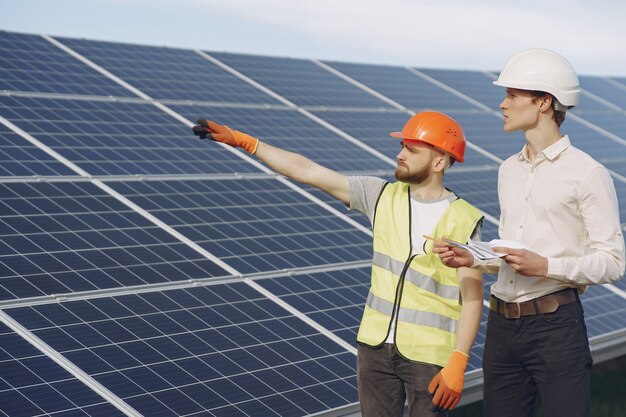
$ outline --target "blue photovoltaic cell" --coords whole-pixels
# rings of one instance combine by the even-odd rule
[[[329,194],[317,188],[310,186],[300,185],[303,189],[314,196],[332,207],[341,213],[351,218],[351,219],[368,228],[371,229],[371,224],[369,220],[366,216],[359,212],[350,210],[347,209],[346,205]]]
[[[212,56],[294,103],[301,106],[339,106],[350,107],[391,108],[388,104],[308,60],[285,58],[274,58],[259,56],[225,53],[219,53],[209,52]]]
[[[499,237],[498,226],[487,220],[483,220],[482,224],[481,237],[482,241],[488,242],[494,239],[498,239]],[[487,275],[484,276],[487,277]]]
[[[355,356],[243,283],[232,283],[157,292],[153,292],[15,308],[5,312],[144,416],[185,416],[203,412],[207,416],[251,415],[297,417],[328,410],[357,402]]]
[[[256,168],[220,146],[207,147],[206,143],[199,141],[189,128],[149,103],[124,103],[120,102],[14,97],[0,97],[0,114],[92,175],[186,174],[242,172],[259,172]]]
[[[495,79],[482,72],[476,71],[445,70],[416,68],[421,72],[437,80],[494,110],[498,110],[500,104],[505,96],[505,88],[498,86],[492,84]]]
[[[503,160],[516,153],[520,152],[525,143],[523,133],[517,132],[507,133],[503,131],[503,120],[491,114],[480,113],[478,114],[458,114],[454,117],[463,127],[468,140],[479,147]]]
[[[589,286],[581,296],[581,299],[585,313],[585,320],[589,338],[601,335],[622,329],[626,327],[626,304],[624,299],[616,294],[601,286]]]
[[[499,218],[500,214],[497,191],[497,180],[498,174],[497,167],[495,164],[491,169],[483,171],[476,171],[462,170],[462,166],[458,167],[454,166],[445,174],[444,181],[445,186],[457,194],[457,195],[493,217]]]
[[[626,177],[626,164],[624,160],[618,160],[612,159],[614,160],[601,160],[602,164],[610,170],[624,177]],[[614,180],[615,185],[617,185],[620,183],[618,181]]]
[[[605,146],[614,146],[613,141],[601,133],[593,131],[586,135],[590,139],[586,148],[593,149],[597,143],[601,148],[602,154],[598,155],[597,159],[608,158],[614,158],[622,161],[626,161],[626,115],[622,112],[608,111],[604,112],[585,113],[582,117],[588,122],[592,123],[596,126],[618,137],[617,141],[621,140],[622,144],[616,147],[616,152],[607,152]],[[603,144],[609,139],[608,145]]]
[[[183,49],[134,45],[119,43],[62,38],[58,38],[59,41],[78,52],[153,98],[160,99],[179,99],[237,103],[279,104],[278,101],[217,66],[190,49]]]
[[[417,112],[425,110],[435,110],[444,112],[462,110],[475,110],[476,107],[446,91],[410,72],[406,68],[390,66],[357,64],[333,62],[324,62],[328,65],[348,76],[380,93],[411,110]]]
[[[371,237],[274,179],[248,180],[233,180],[181,181],[113,182],[110,186],[241,273],[262,272],[356,261],[369,260],[371,255]]]
[[[281,299],[305,314],[331,332],[337,335],[350,344],[356,344],[356,336],[363,312],[363,308],[369,291],[371,267],[350,269],[257,280],[256,282]]]
[[[179,105],[170,107],[180,114],[194,121],[198,118],[210,119],[235,129],[257,137],[270,144],[302,154],[331,169],[341,171],[353,171],[389,169],[390,165],[383,160],[299,113],[292,110],[276,110],[198,106]],[[206,146],[211,149],[217,148],[215,144],[206,142]]]
[[[5,325],[0,322],[0,415],[12,417],[51,416],[99,416],[103,417],[124,415],[106,400],[77,379],[51,359],[44,355],[32,345]]]
[[[626,155],[626,146],[622,143],[613,140],[606,136],[575,120],[566,118],[561,128],[561,133],[569,136],[571,142],[574,146],[590,155],[597,160],[609,159],[614,158],[623,160]],[[607,121],[602,118],[597,118],[590,114],[585,116],[585,120],[592,122],[595,120],[599,122]],[[623,119],[626,120],[626,116],[622,115],[617,115]],[[621,139],[626,142],[626,137]],[[603,128],[602,124],[597,126]]]
[[[4,183],[0,186],[0,300],[21,298],[147,284],[151,284],[228,275],[225,271],[142,216],[90,183]]]
[[[28,176],[39,175],[43,176],[66,175],[75,175],[75,173],[61,163],[2,124],[0,124],[0,177],[5,176],[9,177],[14,176]],[[3,114],[4,109],[0,107],[0,114]]]
[[[622,85],[624,87],[620,87],[625,91],[626,91],[626,78],[624,77],[606,77],[612,81],[614,81]]]
[[[401,149],[401,140],[390,136],[389,133],[401,131],[405,123],[412,117],[406,113],[393,111],[389,112],[341,111],[318,111],[314,114],[323,119],[382,153],[395,161],[397,155]],[[464,166],[493,164],[494,161],[466,146]],[[469,116],[465,114],[450,112],[450,116],[461,122],[461,119],[479,117],[476,113]],[[477,142],[480,138],[470,134],[462,122],[468,141],[481,145]],[[371,171],[374,167],[362,166],[361,170]],[[492,116],[493,122],[497,124],[497,119]],[[385,168],[395,170],[395,166]],[[487,117],[481,114],[480,117]]]
[[[111,96],[134,96],[134,94],[82,63],[40,36],[0,31],[0,90],[48,93],[57,93]]]
[[[597,96],[615,105],[619,106],[623,109],[626,109],[626,85],[622,89],[613,81],[607,78],[586,76],[579,76],[579,81],[583,91],[588,91]],[[580,104],[580,105],[575,108],[576,111],[580,106],[592,101],[592,99],[587,97],[583,93]]]

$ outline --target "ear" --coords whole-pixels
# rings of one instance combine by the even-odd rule
[[[537,98],[537,103],[541,112],[545,112],[549,110],[551,107],[553,98],[551,94],[546,94],[542,96]]]
[[[433,172],[442,172],[445,170],[447,163],[446,159],[446,155],[439,152],[436,152],[436,154],[432,162],[432,168]]]

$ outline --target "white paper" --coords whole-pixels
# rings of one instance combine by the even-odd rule
[[[489,242],[474,241],[470,239],[467,244],[465,244],[447,239],[443,240],[452,246],[460,247],[467,250],[476,258],[480,260],[488,260],[506,256],[506,254],[495,252],[491,249],[494,247],[503,247],[515,249],[528,249],[528,246],[521,242],[509,240],[494,239]]]
[[[470,239],[466,245],[462,243],[447,239],[443,240],[451,246],[454,246],[462,248],[469,251],[475,258],[482,260],[494,259],[500,257],[505,255],[503,254],[498,254],[492,251],[490,246],[490,242],[486,242],[474,241]]]

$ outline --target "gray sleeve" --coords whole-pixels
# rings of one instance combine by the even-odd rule
[[[484,218],[484,217],[480,220],[479,220],[474,230],[471,235],[471,239],[475,241],[481,241],[482,225]]]
[[[350,196],[350,202],[349,209],[363,213],[372,221],[377,200],[383,187],[387,181],[377,177],[365,176],[349,176]]]

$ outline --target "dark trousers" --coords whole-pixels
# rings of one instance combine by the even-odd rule
[[[544,417],[585,417],[589,416],[591,358],[586,328],[584,322],[582,305],[578,301],[560,306],[557,311],[553,313],[528,316],[517,319],[509,319],[493,311],[489,312],[487,331],[483,360],[484,382],[484,408],[486,417],[532,417],[536,398],[539,393],[544,407]]]
[[[441,367],[408,361],[399,356],[393,344],[385,344],[382,348],[376,349],[358,345],[357,366],[358,386],[362,417],[402,417],[405,403],[408,398],[409,417],[443,417],[448,416],[446,412],[437,413],[433,411],[432,397],[428,392],[427,387],[434,376],[440,371]]]

